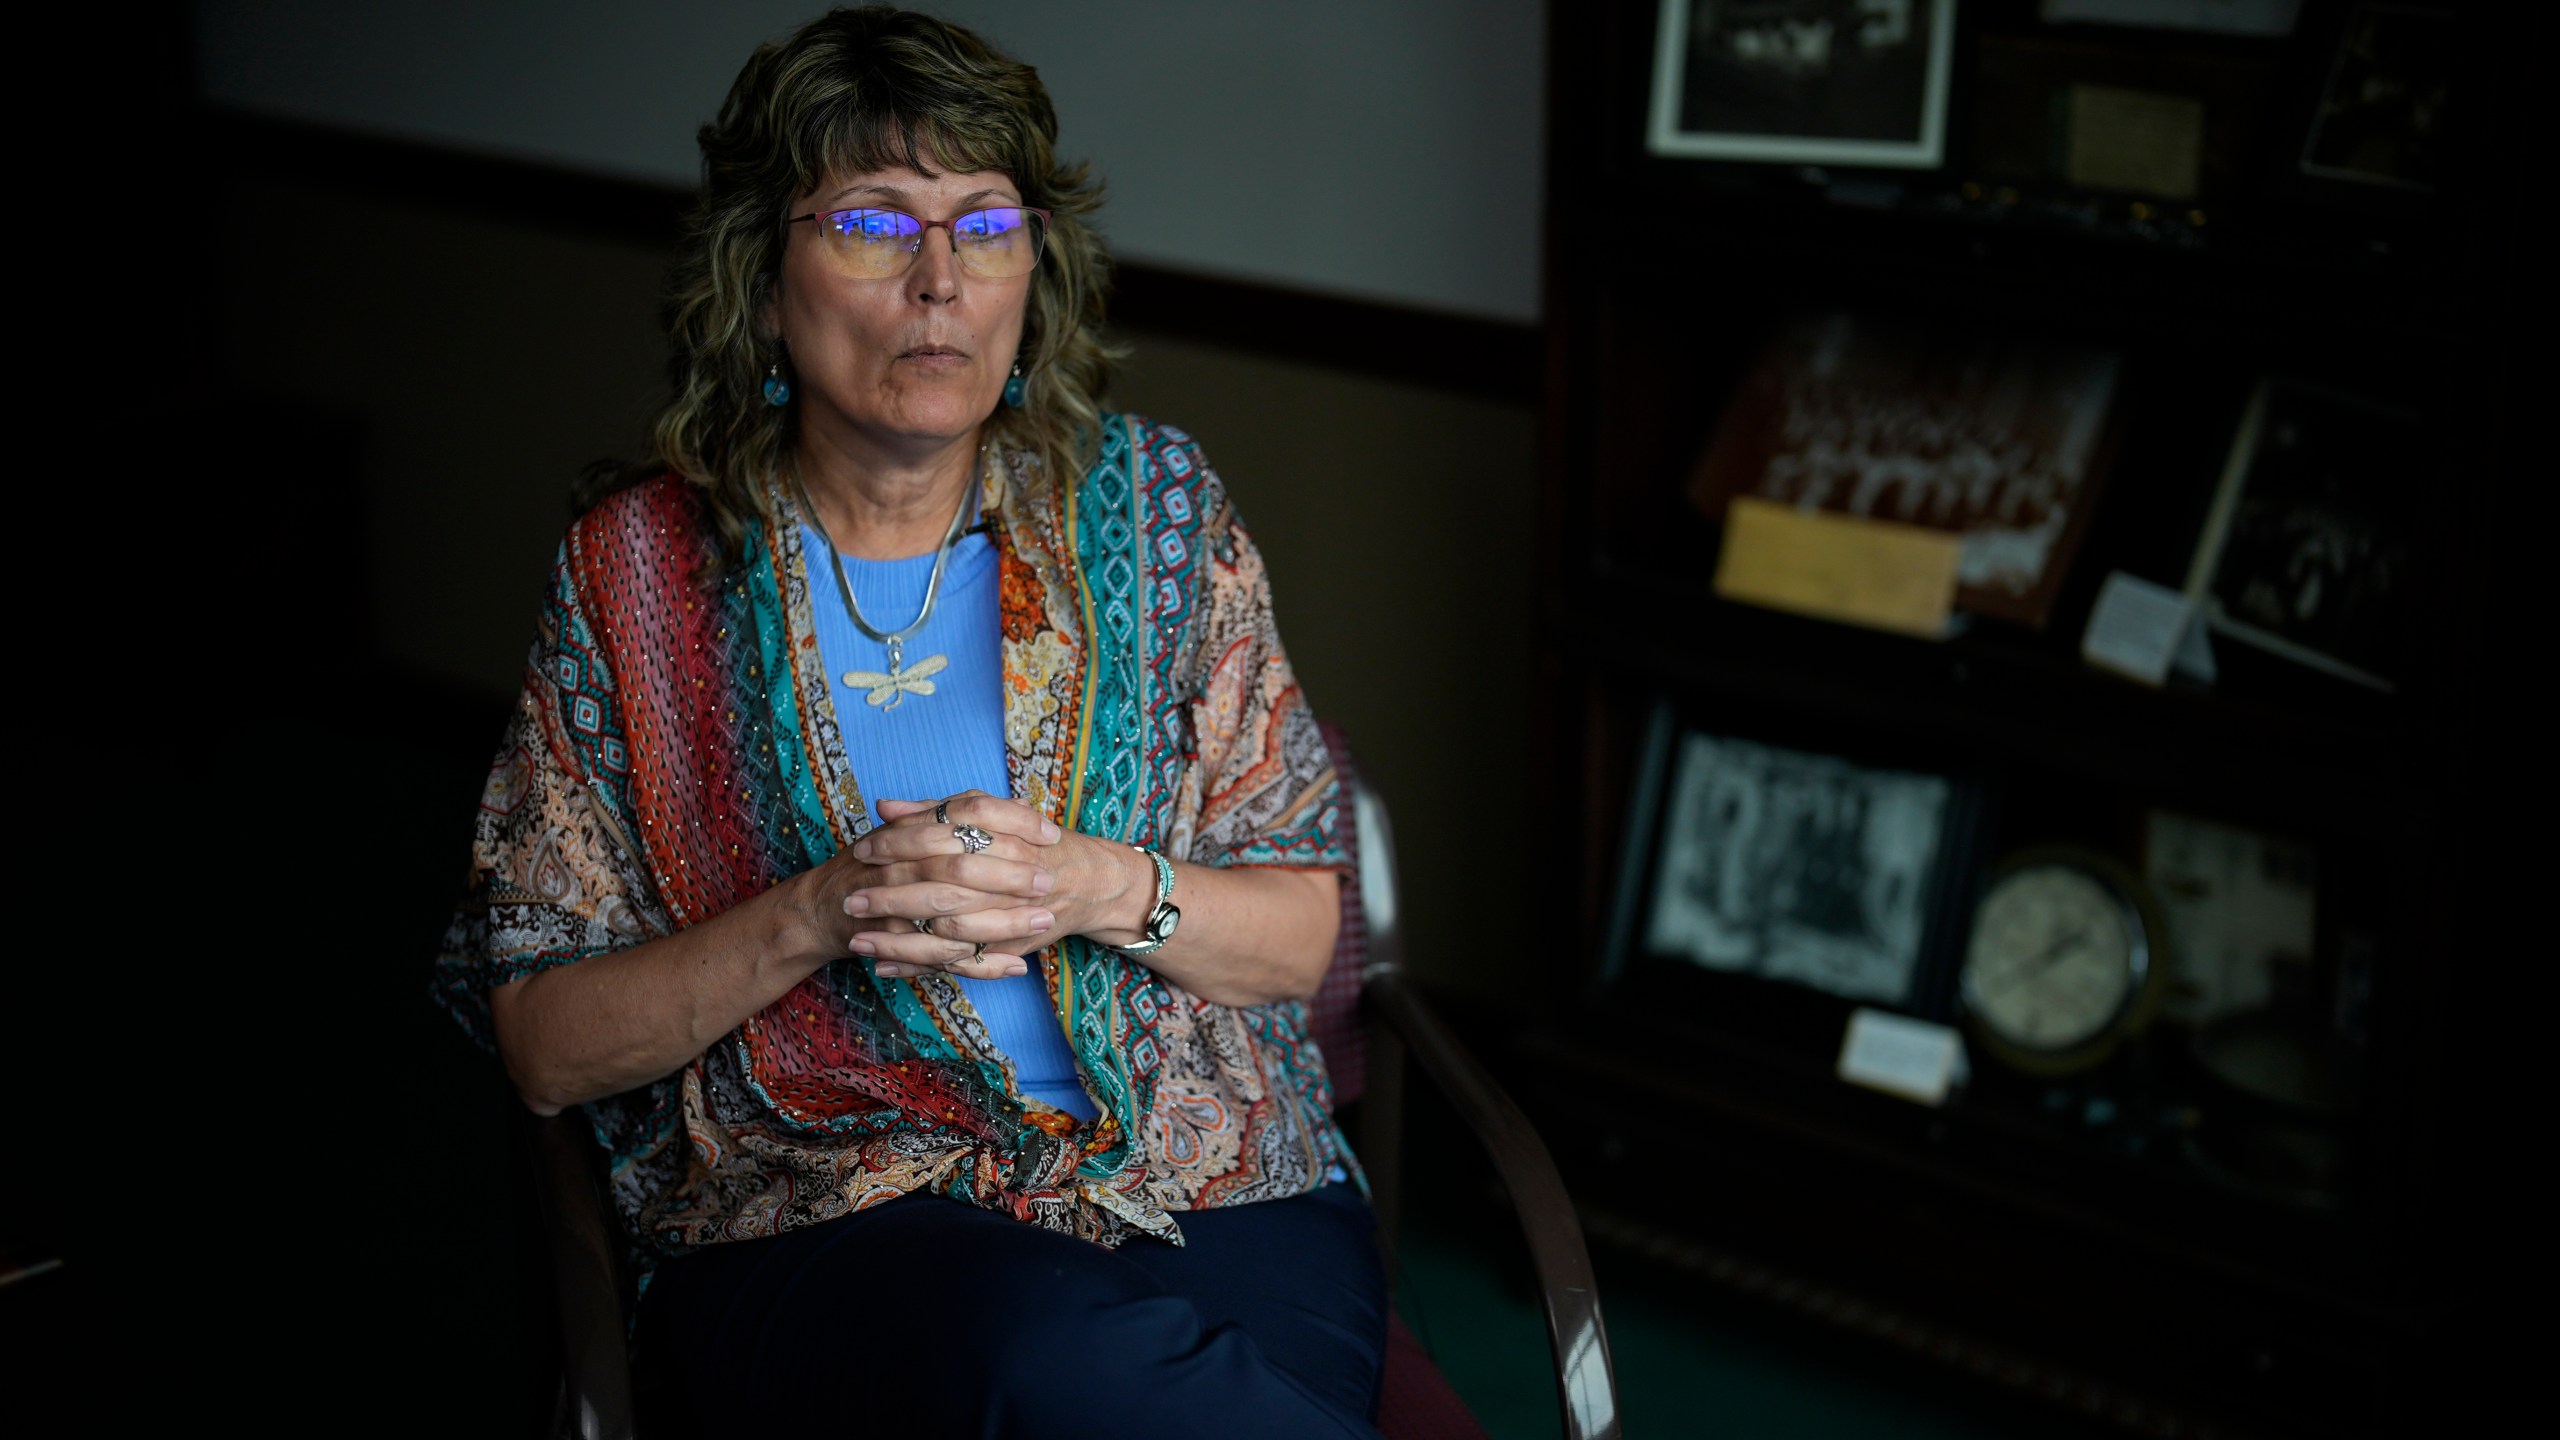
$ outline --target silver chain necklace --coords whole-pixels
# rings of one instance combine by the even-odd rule
[[[887,648],[888,671],[849,670],[842,678],[846,687],[864,691],[867,704],[887,710],[896,708],[909,695],[928,696],[936,692],[933,677],[948,666],[946,654],[926,655],[911,668],[904,664],[903,643],[925,625],[933,613],[949,557],[962,533],[978,486],[964,486],[959,505],[937,549],[923,602],[914,620],[898,631],[885,633],[872,626],[861,613],[839,552],[827,536],[806,488],[795,471],[793,481],[801,507],[824,540],[845,613],[860,633]],[[985,469],[982,464],[977,475],[982,486]]]

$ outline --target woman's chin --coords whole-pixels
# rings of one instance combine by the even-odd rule
[[[889,404],[839,410],[837,423],[845,429],[874,436],[883,441],[946,441],[964,438],[986,421],[996,410],[999,396],[980,397],[932,386],[921,394],[911,393],[894,397]]]

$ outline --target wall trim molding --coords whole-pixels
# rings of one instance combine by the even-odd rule
[[[1143,264],[1118,265],[1110,314],[1113,328],[1158,334],[1277,359],[1524,406],[1536,404],[1542,383],[1543,339],[1539,327]],[[692,193],[663,183],[579,171],[543,162],[354,131],[224,107],[203,106],[197,113],[196,150],[211,170],[271,174],[339,193],[393,197],[498,221],[594,239],[660,247],[673,244]]]

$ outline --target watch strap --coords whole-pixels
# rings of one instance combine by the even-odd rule
[[[1133,844],[1132,848],[1152,861],[1156,876],[1156,898],[1143,923],[1143,938],[1134,943],[1112,947],[1124,954],[1145,954],[1160,948],[1166,941],[1161,932],[1161,923],[1167,912],[1173,910],[1171,903],[1175,883],[1173,868],[1169,859],[1155,850]]]

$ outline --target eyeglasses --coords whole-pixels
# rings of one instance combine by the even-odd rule
[[[1052,211],[1033,207],[1005,206],[972,211],[945,221],[928,221],[896,210],[868,208],[808,213],[786,222],[814,221],[827,251],[847,274],[857,278],[884,279],[901,275],[910,268],[921,249],[925,231],[934,228],[948,229],[960,267],[982,279],[1012,279],[1032,272],[1040,260]]]

